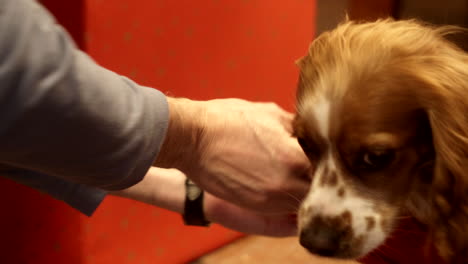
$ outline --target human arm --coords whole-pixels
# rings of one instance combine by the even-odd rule
[[[20,169],[37,172],[73,182],[110,190],[127,188],[141,180],[152,163],[164,138],[168,120],[168,112],[166,98],[162,93],[153,89],[140,86],[126,78],[101,67],[85,54],[77,49],[65,31],[55,23],[51,15],[35,1],[23,0],[0,0],[0,163]]]
[[[55,23],[49,14],[34,1],[24,0],[0,0],[0,120],[0,162],[21,169],[38,172],[72,182],[109,190],[125,189],[140,182],[151,165],[178,168],[209,192],[232,203],[265,213],[294,212],[308,187],[308,179],[303,177],[308,166],[308,162],[297,143],[290,135],[290,123],[292,116],[274,105],[234,100],[193,101],[186,99],[169,99],[169,108],[164,95],[156,90],[140,86],[126,78],[102,68],[75,47],[63,29]],[[169,113],[172,125],[168,128]]]

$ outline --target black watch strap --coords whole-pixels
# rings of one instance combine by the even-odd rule
[[[185,182],[185,200],[183,218],[185,225],[202,226],[209,226],[210,222],[205,219],[203,207],[204,191],[199,188],[194,182],[187,178]]]

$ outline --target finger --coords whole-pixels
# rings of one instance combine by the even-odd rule
[[[299,144],[297,138],[292,137],[288,139],[288,145],[291,156],[291,160],[293,163],[293,168],[296,170],[300,171],[304,171],[310,168],[311,167],[311,163],[301,146]]]
[[[278,109],[280,110],[279,115],[280,121],[288,132],[290,134],[292,134],[293,130],[293,126],[292,126],[295,115],[295,114],[288,112],[282,109]]]
[[[287,111],[283,108],[275,103],[268,103],[268,106],[273,108],[273,111],[278,114],[282,121],[286,123],[291,122],[294,118],[294,114]]]
[[[277,237],[294,236],[297,232],[297,227],[295,217],[286,214],[284,215],[262,215],[227,202],[207,193],[204,205],[205,210],[205,214],[208,220],[222,225],[228,228],[245,233]]]
[[[283,115],[285,119],[285,120],[290,121],[292,121],[294,119],[295,115],[294,113],[286,112],[288,111],[283,111]]]

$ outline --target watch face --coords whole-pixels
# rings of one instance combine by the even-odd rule
[[[187,188],[187,198],[190,200],[196,200],[202,192],[200,188],[195,185],[188,185]]]

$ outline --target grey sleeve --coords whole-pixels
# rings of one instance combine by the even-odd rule
[[[101,189],[80,184],[70,182],[62,179],[37,172],[0,165],[0,174],[4,177],[26,186],[30,187],[45,193],[58,200],[60,200],[66,203],[73,208],[88,216],[91,216],[106,196],[107,192]]]
[[[165,95],[154,89],[140,86],[126,78],[100,67],[85,54],[79,51],[65,31],[55,22],[50,14],[36,2],[31,0],[0,0],[0,163],[24,170],[61,179],[65,181],[108,190],[124,189],[135,184],[141,180],[153,162],[164,139],[168,124],[168,107]]]

